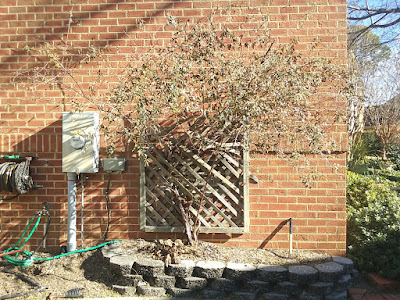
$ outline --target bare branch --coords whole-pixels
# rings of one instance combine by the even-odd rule
[[[355,0],[348,4],[348,20],[352,26],[357,24],[366,26],[367,27],[359,32],[354,33],[350,45],[354,44],[354,40],[358,39],[370,29],[379,29],[382,42],[388,44],[396,41],[399,37],[400,11],[399,3],[388,0],[378,3],[374,2],[372,5],[366,1],[366,3],[360,4],[361,0]]]

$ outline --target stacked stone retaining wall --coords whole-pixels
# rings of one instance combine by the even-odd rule
[[[306,265],[277,266],[263,265],[256,266],[245,263],[226,263],[215,261],[200,261],[196,263],[190,260],[183,260],[178,264],[165,265],[163,261],[151,259],[135,259],[134,255],[126,255],[116,244],[102,248],[102,255],[109,265],[115,279],[114,290],[126,295],[161,296],[170,295],[176,297],[184,297],[208,299],[247,299],[290,300],[294,299],[303,300],[347,300],[347,290],[358,276],[358,272],[354,269],[352,260],[338,256],[333,256],[331,261]]]

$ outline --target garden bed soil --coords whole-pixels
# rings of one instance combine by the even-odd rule
[[[19,268],[2,259],[0,263],[0,300],[4,296],[18,293],[33,292],[24,299],[43,299],[51,293],[51,298],[62,297],[69,291],[82,288],[79,293],[86,297],[101,297],[120,296],[112,290],[113,276],[110,272],[109,267],[102,259],[100,250],[96,250],[64,256],[58,259],[33,264],[25,268]],[[180,246],[177,252],[178,259],[190,259],[195,261],[210,260],[229,262],[275,265],[307,264],[311,265],[332,259],[329,255],[306,251],[294,250],[291,257],[287,250],[255,249],[246,249],[231,247],[224,247],[204,242],[200,242],[198,247]],[[124,252],[138,258],[144,258],[165,259],[159,243],[139,239],[121,241],[120,246]],[[55,254],[40,252],[39,256],[50,256]],[[22,278],[29,278],[31,282],[25,282]],[[41,291],[36,292],[35,288]]]

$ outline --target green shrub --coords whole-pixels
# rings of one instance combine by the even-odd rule
[[[362,137],[363,142],[366,146],[366,151],[368,156],[381,156],[382,152],[382,144],[377,138],[374,132],[372,131],[367,131],[363,132]]]
[[[372,131],[367,131],[360,135],[350,150],[352,154],[351,156],[352,158],[347,165],[349,170],[357,173],[364,174],[368,173],[367,169],[371,167],[375,167],[374,165],[377,161],[370,159],[373,158],[378,158],[381,154],[382,145],[377,139],[375,135]]]
[[[395,190],[397,184],[383,177],[374,175],[368,176],[348,172],[347,195],[348,247],[349,251],[349,255],[355,262],[361,270],[369,272],[375,272],[389,278],[400,279],[400,198]]]
[[[400,172],[400,144],[393,144],[389,146],[387,155],[389,160],[391,161],[393,165],[395,170],[399,170]]]

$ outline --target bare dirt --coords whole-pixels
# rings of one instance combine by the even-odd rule
[[[94,250],[65,256],[57,259],[33,264],[25,268],[19,268],[2,259],[0,263],[0,299],[8,299],[12,296],[20,295],[19,299],[43,299],[51,293],[52,298],[63,297],[67,293],[74,294],[78,293],[85,297],[107,297],[120,295],[112,291],[113,276],[110,272],[109,267],[104,261],[99,250]],[[251,263],[255,265],[264,264],[270,265],[315,264],[332,259],[329,255],[305,251],[294,250],[291,257],[286,250],[256,249],[242,249],[230,247],[223,247],[201,241],[197,248],[182,245],[173,249],[179,259],[190,259],[195,261],[206,260],[214,260],[226,262],[236,262]],[[152,258],[164,260],[167,252],[163,244],[138,239],[122,241],[119,246],[127,253],[139,258]],[[38,253],[38,256],[49,256],[54,255],[49,253]],[[21,295],[28,292],[30,295]]]

